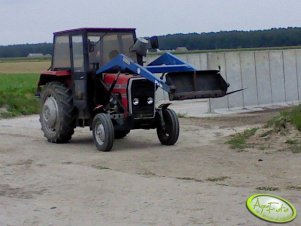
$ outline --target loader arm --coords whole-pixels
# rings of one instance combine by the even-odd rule
[[[107,72],[128,72],[139,75],[154,83],[159,87],[169,93],[170,100],[196,99],[197,98],[213,98],[225,96],[229,85],[225,82],[218,70],[202,71],[198,71],[193,67],[170,53],[165,53],[145,67],[136,63],[124,55],[120,54],[98,70],[96,72],[97,75]],[[154,73],[161,73],[166,74],[166,82],[160,78],[156,77]]]
[[[120,54],[98,70],[97,70],[96,74],[99,74],[110,71],[124,71],[133,73],[141,76],[156,84],[156,85],[160,87],[164,90],[169,93],[171,91],[169,86],[161,79],[155,76],[153,73],[164,73],[186,71],[196,71],[193,67],[183,62],[169,53],[166,53],[154,61],[148,66],[144,67],[136,63],[124,55]],[[173,59],[176,64],[171,64],[171,61],[167,61]]]

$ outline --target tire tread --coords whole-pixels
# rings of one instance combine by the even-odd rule
[[[163,109],[163,114],[164,118],[168,117],[171,121],[171,123],[173,130],[169,137],[167,138],[162,136],[162,132],[160,126],[157,129],[157,134],[161,144],[166,145],[173,145],[177,142],[179,135],[180,131],[178,118],[175,112],[171,109],[165,109],[164,111]]]
[[[75,109],[73,105],[73,99],[71,90],[69,89],[63,84],[59,82],[51,82],[46,84],[42,92],[41,96],[42,104],[44,103],[47,93],[53,93],[56,97],[57,102],[59,109],[61,121],[58,131],[54,136],[51,136],[44,131],[42,125],[42,131],[44,132],[44,136],[48,139],[49,142],[56,143],[65,143],[69,141],[74,133],[74,129],[76,124]],[[42,116],[40,112],[40,123],[42,120],[41,118]]]
[[[104,113],[98,113],[94,118],[92,124],[93,132],[93,136],[94,142],[96,146],[99,151],[109,152],[112,149],[114,140],[114,129],[110,116]],[[108,138],[104,143],[104,145],[100,146],[97,142],[95,137],[94,130],[95,125],[97,122],[97,120],[100,120],[102,123],[107,134],[106,134]]]

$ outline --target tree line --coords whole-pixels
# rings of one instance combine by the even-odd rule
[[[205,50],[228,49],[253,48],[275,47],[294,46],[301,45],[301,28],[283,28],[279,29],[262,30],[254,31],[226,31],[205,33],[197,34],[199,33],[163,35],[165,36],[159,36],[160,48],[164,50],[173,49],[177,47],[185,47],[189,50]]]
[[[205,50],[228,49],[255,48],[277,47],[292,46],[296,46],[301,45],[301,28],[294,28],[276,28],[267,30],[249,31],[225,31],[205,33],[196,33],[182,34],[182,33],[159,36],[160,49],[165,50],[173,50],[179,47],[185,47],[189,50]],[[0,58],[11,57],[26,57],[30,53],[52,54],[52,43],[40,43],[38,44],[26,44],[16,45],[0,46]]]
[[[48,54],[52,54],[52,44],[50,43],[41,43],[37,44],[22,44],[14,45],[0,46],[0,58],[17,57],[26,57],[31,53],[40,53],[44,55]]]

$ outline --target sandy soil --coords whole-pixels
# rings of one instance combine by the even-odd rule
[[[281,196],[291,201],[300,213],[301,209],[301,191],[297,189],[301,184],[301,155],[287,151],[267,153],[262,150],[248,150],[241,152],[231,149],[224,143],[229,135],[248,127],[257,126],[276,113],[272,112],[243,114],[214,118],[184,118],[180,120],[181,130],[179,142],[175,146],[167,147],[159,144],[155,131],[132,131],[124,140],[116,140],[113,151],[109,153],[96,152],[89,129],[77,129],[72,141],[68,144],[51,144],[46,142],[41,133],[37,116],[5,120],[0,120],[0,225],[200,225],[272,225],[256,218],[248,212],[245,206],[246,199],[253,193],[268,193]],[[276,188],[276,191],[258,191],[257,187]],[[296,220],[288,225],[301,225],[301,218],[299,215]]]

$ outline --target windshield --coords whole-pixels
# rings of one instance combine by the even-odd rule
[[[90,69],[96,69],[104,65],[121,53],[127,56],[136,62],[136,54],[130,50],[134,43],[134,38],[132,33],[113,33],[88,33],[89,58]]]

